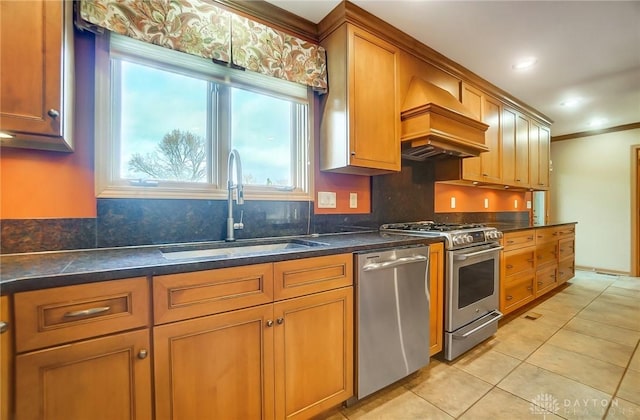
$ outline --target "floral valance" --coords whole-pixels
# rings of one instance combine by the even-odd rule
[[[206,58],[233,64],[246,69],[282,79],[307,85],[322,93],[327,91],[326,56],[324,48],[231,12],[204,0],[81,0],[79,7],[80,26],[93,25],[146,42]]]

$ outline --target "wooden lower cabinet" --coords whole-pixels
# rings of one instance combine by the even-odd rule
[[[16,418],[22,420],[36,419],[40,420],[99,419],[152,419],[152,397],[149,329],[136,330],[18,355],[16,359]]]
[[[309,418],[341,403],[353,395],[353,287],[349,287],[278,302],[274,304],[275,404],[276,419],[304,419]]]
[[[431,243],[429,247],[430,293],[430,355],[433,355],[443,350],[443,336],[444,294],[444,243]]]
[[[12,379],[13,375],[13,362],[14,358],[13,349],[13,325],[11,321],[9,296],[0,296],[0,322],[4,323],[0,327],[0,420],[7,420],[11,418],[12,409],[13,383]]]
[[[154,362],[156,419],[214,419],[218,418],[241,419],[274,419],[273,309],[273,304],[267,304],[252,308],[187,320],[154,327]]]
[[[535,274],[525,274],[509,281],[503,288],[503,292],[501,295],[501,311],[506,314],[523,305],[531,301],[535,298],[534,284],[535,278]]]
[[[538,270],[536,273],[536,279],[535,292],[537,296],[541,295],[545,293],[558,286],[557,270],[557,266],[553,265],[542,270]]]
[[[157,419],[194,419],[199,418],[260,419],[309,418],[343,402],[353,395],[353,289],[352,286],[264,305],[154,327],[156,402]]]

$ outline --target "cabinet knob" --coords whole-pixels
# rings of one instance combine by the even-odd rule
[[[1,321],[0,322],[0,333],[4,333],[4,332],[8,331],[9,324],[7,322]]]
[[[266,326],[268,327],[272,327],[273,325],[273,320],[269,320],[266,322]]]
[[[276,322],[280,325],[283,324],[284,320],[285,319],[281,317],[279,318],[278,318]]]
[[[138,354],[137,357],[140,359],[145,359],[148,355],[148,351],[145,349],[141,349]]]
[[[60,112],[54,109],[49,109],[47,113],[48,116],[54,119],[59,117],[60,116]]]

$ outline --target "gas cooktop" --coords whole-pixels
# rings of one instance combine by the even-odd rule
[[[487,244],[495,243],[504,235],[494,227],[489,227],[483,224],[475,223],[448,223],[428,221],[384,224],[380,226],[380,232],[437,237],[445,237],[446,249],[455,249]]]

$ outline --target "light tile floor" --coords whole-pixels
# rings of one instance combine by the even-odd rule
[[[608,275],[579,270],[568,285],[545,300],[503,323],[495,336],[452,362],[447,362],[437,356],[432,358],[429,366],[350,407],[339,407],[322,417],[331,420],[358,419],[520,419],[524,418],[607,419],[640,419],[640,278]],[[531,319],[532,313],[540,315],[537,319]]]

